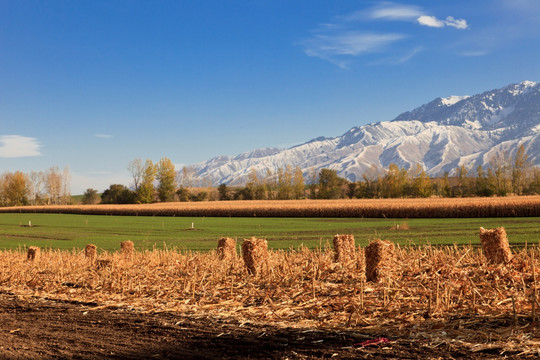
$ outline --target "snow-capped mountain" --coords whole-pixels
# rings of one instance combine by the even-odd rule
[[[499,89],[472,96],[454,96],[436,99],[411,111],[403,113],[392,120],[352,128],[341,136],[332,138],[321,137],[287,149],[259,149],[233,157],[222,156],[194,165],[198,178],[208,178],[215,184],[239,185],[245,183],[253,168],[260,176],[264,176],[268,169],[274,172],[288,165],[301,167],[305,175],[323,168],[335,169],[339,175],[353,181],[360,180],[363,174],[388,168],[391,163],[407,168],[421,164],[431,176],[441,175],[445,172],[451,173],[461,164],[474,171],[478,165],[486,165],[496,154],[505,151],[513,155],[521,143],[534,164],[540,165],[540,83],[525,81]]]

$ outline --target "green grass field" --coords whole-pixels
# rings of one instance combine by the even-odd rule
[[[334,234],[354,234],[357,245],[367,245],[369,241],[376,238],[387,239],[400,244],[479,244],[479,227],[492,228],[504,225],[511,244],[536,244],[540,238],[540,218],[425,219],[384,219],[282,218],[200,218],[72,215],[46,214],[0,214],[0,249],[15,249],[26,246],[35,246],[62,249],[84,248],[86,244],[93,243],[103,250],[118,250],[120,241],[129,240],[133,241],[138,249],[167,248],[184,250],[203,251],[214,249],[220,237],[231,237],[240,240],[254,236],[267,239],[270,248],[279,249],[297,248],[301,244],[312,248],[331,243]],[[403,229],[403,223],[407,224],[409,229]],[[395,229],[395,225],[400,225],[401,229]],[[190,230],[193,222],[194,230]]]

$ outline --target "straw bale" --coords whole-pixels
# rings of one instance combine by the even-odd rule
[[[40,249],[39,247],[31,246],[28,248],[27,255],[27,260],[33,261],[34,260],[39,257],[40,253]]]
[[[371,242],[365,250],[366,278],[366,281],[379,282],[386,277],[390,276],[393,273],[395,265],[395,247],[393,243],[387,240],[376,239]]]
[[[480,237],[483,251],[489,263],[499,264],[503,263],[507,263],[511,261],[512,255],[504,227],[500,227],[495,229],[485,229],[481,226],[479,235]]]
[[[242,254],[245,265],[249,274],[256,275],[258,269],[268,258],[268,245],[266,239],[258,239],[254,237],[250,239],[244,239],[242,246]]]
[[[85,248],[85,255],[89,260],[93,262],[96,260],[97,254],[97,246],[93,244],[87,244]]]
[[[224,237],[218,240],[217,254],[218,253],[219,260],[227,260],[232,259],[237,256],[236,251],[236,240],[232,238],[228,238]]]
[[[335,259],[334,257],[335,262],[345,262],[349,261],[355,257],[355,241],[353,235],[335,235],[333,239],[333,244],[335,252]]]
[[[134,244],[133,242],[128,240],[129,241],[125,241],[121,242],[121,251],[123,255],[128,256],[132,256],[134,251]]]

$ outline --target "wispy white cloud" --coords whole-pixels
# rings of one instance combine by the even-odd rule
[[[438,28],[442,28],[446,26],[453,27],[459,29],[468,29],[469,27],[465,19],[456,19],[450,16],[443,20],[439,19],[434,16],[421,15],[423,16],[418,17],[417,22],[421,25]]]
[[[456,19],[451,16],[441,19],[430,15],[419,6],[394,3],[385,1],[367,9],[361,10],[333,18],[331,22],[319,25],[310,38],[301,43],[307,55],[317,57],[330,62],[342,68],[347,68],[351,61],[362,55],[373,53],[393,52],[392,45],[412,36],[408,34],[399,32],[369,31],[365,29],[372,21],[405,21],[429,27],[452,27],[458,29],[467,29],[469,25],[465,19]],[[407,53],[403,56],[394,56],[392,61],[383,60],[371,63],[399,64],[410,60],[423,48],[417,44],[408,50],[400,49],[401,53]]]
[[[470,27],[465,19],[455,19],[451,16],[448,16],[444,22],[446,26],[454,27],[458,29],[467,29]]]
[[[113,138],[113,135],[107,134],[95,134],[95,137],[106,139]]]
[[[440,20],[433,16],[421,15],[423,16],[418,17],[417,20],[420,25],[431,27],[441,28],[445,26],[445,23],[441,20]]]
[[[372,8],[368,12],[368,16],[372,19],[402,20],[409,20],[416,19],[425,14],[420,7],[412,5],[408,5],[398,4],[390,2],[384,2],[379,4]]]
[[[31,137],[27,137],[18,135],[2,135],[0,138],[0,158],[11,158],[30,157],[43,155],[39,152],[40,145],[37,139]]]
[[[386,46],[405,37],[405,35],[399,34],[388,34],[366,33],[359,31],[350,31],[346,32],[339,32],[323,34],[319,34],[305,42],[305,51],[308,56],[315,56],[327,60],[343,68],[346,68],[347,61],[342,58],[342,56],[350,56],[354,57],[362,54],[375,52],[379,51]]]

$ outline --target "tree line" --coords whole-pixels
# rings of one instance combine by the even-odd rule
[[[0,175],[0,206],[48,205],[71,204],[70,183],[70,174],[68,166],[61,171],[58,167],[52,167],[47,170],[36,172],[24,173],[20,171],[10,172],[6,172]]]
[[[221,183],[217,188],[213,187],[209,179],[198,178],[193,167],[184,167],[177,172],[170,158],[164,157],[155,163],[151,160],[134,159],[127,165],[133,181],[129,187],[121,184],[113,184],[100,195],[96,189],[87,189],[82,200],[83,204],[143,204],[159,202],[229,200],[277,200],[300,199],[379,198],[428,197],[434,196],[445,197],[494,196],[540,194],[540,169],[532,165],[523,147],[521,145],[513,157],[504,152],[499,153],[490,160],[486,167],[479,166],[474,170],[467,168],[463,165],[456,168],[451,178],[448,173],[436,178],[430,178],[420,164],[407,168],[391,163],[386,171],[373,166],[363,174],[361,180],[352,182],[339,176],[336,170],[323,168],[318,171],[308,171],[306,180],[301,169],[287,165],[274,171],[267,169],[262,177],[253,167],[250,171],[245,186],[234,187]],[[55,204],[68,204],[72,202],[69,189],[70,179],[69,167],[62,170],[53,166],[49,170],[26,174],[19,171],[0,174],[0,206]]]

